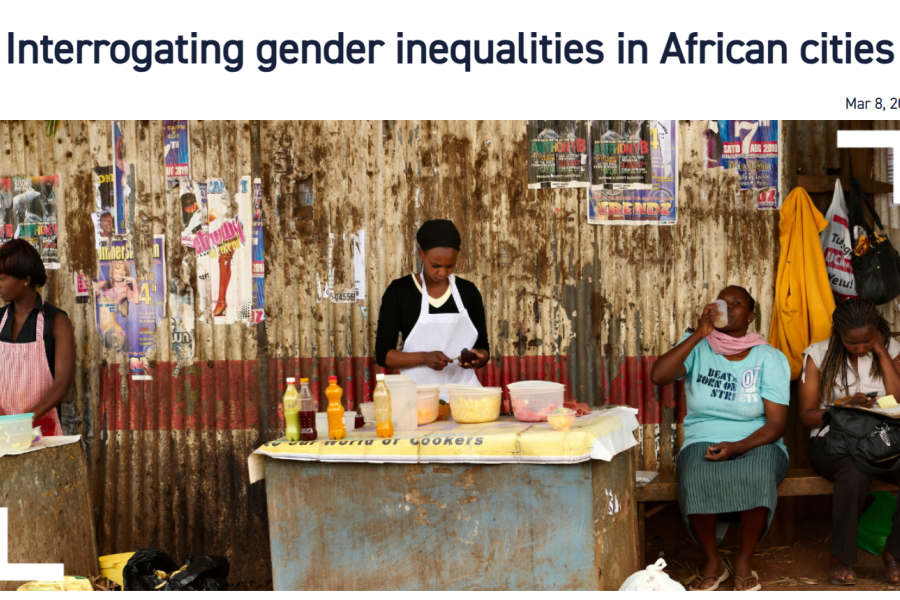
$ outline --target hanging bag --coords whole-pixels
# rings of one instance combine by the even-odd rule
[[[852,240],[849,229],[847,209],[841,183],[839,179],[835,183],[833,199],[826,215],[828,226],[820,235],[821,244],[825,257],[826,266],[832,290],[835,296],[844,299],[857,297],[856,284],[851,259],[853,253]]]
[[[875,475],[890,472],[900,468],[900,422],[890,417],[880,415],[875,412],[840,406],[833,406],[828,408],[823,416],[823,428],[830,427],[824,437],[826,441],[826,454],[835,461],[848,457],[861,471]]]
[[[888,238],[879,216],[873,205],[868,199],[855,178],[851,178],[848,205],[850,230],[854,248],[850,258],[856,285],[856,293],[860,296],[871,300],[877,305],[885,304],[900,296],[900,257]],[[862,206],[863,202],[867,206],[880,233],[876,233],[865,221]]]

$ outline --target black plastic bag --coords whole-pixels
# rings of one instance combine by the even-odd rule
[[[870,248],[862,256],[856,256],[855,252],[850,255],[856,284],[857,295],[871,300],[877,305],[885,304],[900,296],[900,257],[887,236],[879,216],[872,204],[868,199],[855,178],[851,178],[848,202],[848,217],[854,250],[858,242],[860,229],[864,232],[870,242]],[[880,241],[876,238],[874,231],[864,219],[862,206],[863,202],[867,206],[877,227],[881,230],[884,239]]]
[[[171,576],[165,588],[166,591],[224,591],[228,589],[227,577],[229,573],[230,567],[228,560],[223,557],[213,556],[204,556],[195,560],[193,556],[187,558],[187,569]]]
[[[172,573],[179,568],[166,553],[157,548],[146,548],[137,551],[129,560],[123,570],[123,590],[128,591],[154,591],[162,588],[157,586],[167,584],[167,579],[158,577],[156,572]]]

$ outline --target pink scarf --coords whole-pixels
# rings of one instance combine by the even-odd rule
[[[706,338],[715,353],[727,356],[738,354],[755,346],[765,345],[769,345],[767,341],[761,336],[755,333],[748,333],[743,337],[737,338],[721,333],[714,329]]]

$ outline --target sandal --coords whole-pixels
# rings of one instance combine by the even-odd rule
[[[700,579],[700,585],[696,588],[689,586],[687,591],[695,591],[699,592],[706,591],[714,591],[718,589],[719,585],[728,579],[730,575],[727,567],[719,577],[713,576],[702,577],[696,576],[695,579]],[[708,588],[703,588],[701,587],[706,580],[714,580],[714,583]]]
[[[896,585],[900,584],[900,563],[896,560],[890,560],[885,562],[885,573],[887,581],[890,585]]]
[[[755,571],[751,571],[751,575],[747,577],[743,578],[735,576],[735,591],[758,591],[762,589],[762,586],[760,582],[757,574]],[[745,582],[752,581],[755,580],[757,582],[755,586],[749,588],[745,587]],[[742,589],[738,590],[738,584],[739,582]]]
[[[829,564],[829,571],[832,585],[839,586],[851,586],[856,585],[857,579],[853,568],[847,564],[839,562]],[[845,577],[850,574],[850,577]],[[896,565],[896,561],[893,561]]]

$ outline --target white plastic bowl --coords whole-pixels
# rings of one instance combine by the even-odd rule
[[[23,452],[31,446],[33,425],[33,413],[27,413],[25,414],[10,415],[0,417],[0,454]]]
[[[363,415],[364,419],[367,424],[375,424],[376,420],[374,402],[364,402],[359,404],[358,408],[360,409]]]
[[[508,384],[507,387],[510,391],[517,390],[556,390],[558,389],[565,390],[565,385],[563,384],[549,381],[535,380],[527,380]]]
[[[564,388],[551,390],[521,389],[510,390],[510,399],[515,417],[518,421],[527,422],[547,422],[547,413],[564,404]]]
[[[481,423],[494,421],[499,417],[501,404],[502,388],[480,388],[472,386],[448,386],[449,402],[453,419],[459,423]]]
[[[431,423],[437,420],[439,415],[439,386],[433,389],[417,389],[417,411],[418,425],[422,425]]]

